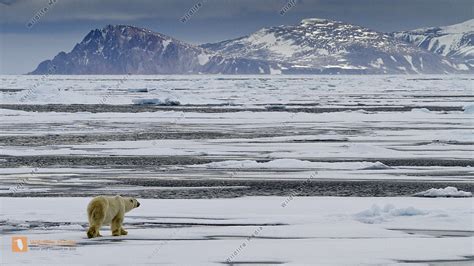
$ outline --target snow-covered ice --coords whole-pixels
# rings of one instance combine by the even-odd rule
[[[163,100],[155,98],[141,98],[139,99],[134,99],[131,101],[135,104],[140,105],[156,105],[173,106],[180,105],[180,102],[177,100],[173,100],[169,98],[167,98]]]
[[[421,192],[415,194],[415,196],[422,197],[472,197],[472,193],[459,190],[455,187],[448,187],[444,188],[440,188],[438,189],[434,188]]]
[[[463,107],[464,113],[469,114],[474,114],[474,104],[469,104],[467,105],[466,105]]]
[[[106,176],[110,182],[123,178],[177,179],[198,180],[208,179],[257,180],[305,180],[310,176],[322,180],[378,180],[470,183],[473,179],[472,160],[473,149],[472,118],[469,109],[472,104],[472,77],[465,75],[429,76],[293,76],[270,77],[250,76],[204,76],[197,76],[116,76],[52,76],[42,79],[35,76],[0,76],[4,86],[0,93],[0,175],[4,188],[16,187],[19,178],[29,178],[24,183],[24,190],[43,191],[54,184],[58,187],[69,184],[101,184]],[[23,172],[24,168],[33,168],[35,161],[40,167],[37,173]]]
[[[373,205],[370,209],[360,212],[355,215],[356,219],[361,222],[370,224],[375,223],[381,223],[399,216],[406,216],[425,215],[429,213],[412,207],[402,208],[395,208],[395,206],[388,204],[382,208],[377,205]]]
[[[39,265],[44,263],[49,265],[88,264],[138,265],[143,264],[191,265],[221,265],[227,261],[245,264],[283,263],[290,265],[330,265],[391,264],[406,262],[425,264],[443,261],[448,265],[457,261],[472,262],[473,225],[472,198],[399,198],[279,197],[246,197],[234,199],[190,200],[160,200],[140,199],[141,206],[126,215],[125,227],[129,232],[128,236],[112,237],[108,226],[101,229],[104,237],[90,240],[86,238],[87,220],[85,210],[89,198],[0,198],[2,209],[0,216],[2,233],[1,258],[2,265],[19,264]],[[11,236],[26,236],[30,245],[28,253],[11,253]],[[71,245],[60,249],[47,248],[39,249],[30,244],[43,240],[66,241]]]
[[[339,107],[348,106],[364,108],[382,106],[411,106],[415,108],[425,105],[440,106],[465,105],[472,94],[471,75],[433,75],[373,76],[369,75],[359,76],[274,76],[270,77],[252,76],[214,76],[210,75],[190,76],[175,76],[171,75],[161,76],[139,75],[67,76],[55,75],[44,78],[40,76],[10,76],[0,76],[3,88],[0,92],[0,104],[103,104],[128,105],[133,103],[133,99],[142,98],[153,98],[163,100],[167,98],[178,100],[182,104],[204,105],[209,104],[227,105],[264,106],[270,104],[292,105],[297,104],[313,104],[319,107]]]
[[[470,264],[473,257],[473,197],[453,198],[473,192],[472,77],[465,75],[428,76],[197,76],[82,76],[0,76],[0,227],[1,233],[0,264],[65,265],[72,262],[82,265],[97,264],[233,265],[264,264],[312,265],[384,264]],[[111,237],[107,227],[102,230],[103,238],[90,240],[85,237],[87,197],[100,194],[137,196],[143,204],[128,214],[125,221],[129,236]],[[27,236],[30,250],[24,253],[11,253],[12,236]],[[62,248],[38,246],[40,240],[58,241],[65,240],[74,245]],[[428,197],[413,197],[417,191]],[[314,197],[322,195],[354,197]]]

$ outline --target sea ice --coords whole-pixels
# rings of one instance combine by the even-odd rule
[[[132,102],[136,105],[155,105],[172,106],[176,106],[180,105],[180,101],[168,98],[167,98],[164,100],[163,100],[156,98],[144,98],[140,99],[133,99]]]
[[[379,207],[378,205],[374,204],[371,208],[361,212],[355,214],[355,219],[361,222],[369,224],[381,223],[399,216],[409,216],[424,215],[428,213],[428,212],[423,211],[410,206],[405,208],[395,208],[395,206],[391,204],[387,204],[383,207]]]
[[[414,196],[423,197],[472,197],[472,193],[459,190],[455,187],[447,187],[445,188],[440,188],[438,189],[432,188],[428,190],[421,192],[415,194]]]

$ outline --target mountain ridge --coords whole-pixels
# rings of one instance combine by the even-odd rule
[[[474,18],[466,21],[459,23],[446,26],[421,28],[407,31],[400,31],[392,33],[392,36],[408,43],[411,43],[418,47],[425,49],[434,53],[460,60],[468,64],[472,68],[474,68]]]
[[[242,74],[253,73],[260,68],[263,72],[271,73],[267,63],[256,60],[233,58],[226,58],[201,48],[173,38],[169,36],[146,29],[127,25],[108,25],[101,29],[91,30],[80,43],[76,44],[70,53],[61,52],[51,60],[43,61],[31,74],[43,74],[54,65],[56,69],[55,74],[172,74],[180,73],[185,74],[215,73],[230,74]]]
[[[455,64],[444,58],[436,56],[422,49],[397,39],[388,34],[379,32],[360,26],[332,20],[317,18],[302,19],[299,24],[278,26],[261,29],[249,35],[230,40],[215,43],[203,44],[202,47],[212,51],[221,53],[225,56],[234,56],[278,62],[291,62],[289,72],[306,70],[311,73],[320,70],[332,70],[336,73],[347,72],[351,70],[355,72],[370,74],[382,74],[386,73],[403,74],[428,73],[444,73],[457,71]]]
[[[316,18],[308,18],[295,25],[284,25],[264,28],[246,36],[214,43],[194,45],[148,29],[126,25],[108,25],[101,29],[91,30],[69,53],[61,52],[52,59],[41,62],[35,70],[28,74],[46,74],[51,67],[55,67],[55,74],[245,74],[400,74],[433,73],[455,73],[460,71],[458,62],[416,46],[390,34],[378,32],[364,27],[338,21]]]

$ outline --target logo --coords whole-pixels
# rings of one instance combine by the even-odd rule
[[[28,246],[27,237],[21,236],[15,236],[13,237],[12,238],[12,251],[15,252],[27,252],[28,250]]]

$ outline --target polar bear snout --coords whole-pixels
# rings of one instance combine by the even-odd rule
[[[140,205],[140,202],[137,201],[137,207],[136,205],[137,209]]]

